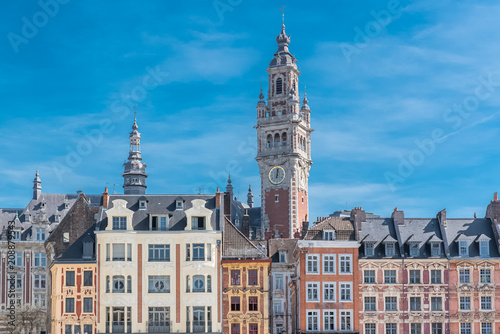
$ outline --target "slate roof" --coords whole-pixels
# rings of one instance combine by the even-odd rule
[[[62,253],[58,258],[54,260],[54,263],[73,262],[77,261],[80,262],[96,262],[95,249],[95,236],[94,232],[95,226],[92,226]],[[93,256],[89,259],[83,259],[83,241],[92,241],[94,249],[93,250]]]
[[[328,218],[310,227],[306,233],[304,240],[322,240],[323,238],[322,232],[325,230],[335,230],[335,240],[355,240],[354,227],[350,219],[346,217],[328,217]]]
[[[428,242],[435,234],[441,241],[443,238],[440,229],[438,220],[435,218],[404,218],[404,225],[398,225],[398,227],[403,245],[404,250],[407,256],[409,256],[409,242],[418,242],[419,246],[419,258],[431,257],[431,247]],[[441,248],[441,257],[445,257],[444,248]],[[440,247],[443,247],[442,243]]]
[[[223,259],[268,259],[266,249],[262,249],[253,243],[240,231],[236,227],[228,218],[224,217],[223,246]]]
[[[261,207],[254,207],[250,208],[248,205],[237,200],[231,200],[231,220],[234,225],[236,217],[241,220],[247,209],[249,217],[250,223],[250,230],[253,237],[254,240],[258,235],[260,235],[262,231],[260,231],[261,227]]]
[[[112,208],[112,200],[121,199],[127,201],[126,207],[134,212],[132,222],[133,230],[149,230],[149,215],[154,214],[158,214],[169,215],[169,230],[176,231],[184,230],[187,225],[187,220],[185,210],[192,208],[191,200],[198,199],[206,200],[205,208],[213,210],[210,223],[214,230],[219,230],[218,221],[219,223],[219,210],[215,205],[216,200],[215,195],[201,195],[197,195],[110,195],[109,202],[109,208]],[[103,231],[106,227],[108,222],[105,213],[101,211],[98,219],[100,220],[99,227]],[[147,200],[147,208],[139,210],[139,199],[144,196]],[[176,209],[176,200],[180,196],[184,199],[184,209]]]
[[[283,239],[280,238],[276,239],[268,239],[268,253],[273,263],[279,263],[279,251],[286,251],[286,258],[287,256],[286,263],[294,263],[295,261],[293,253],[297,245],[298,239]]]
[[[450,256],[452,258],[460,258],[458,251],[458,245],[457,240],[459,239],[469,241],[469,254],[468,258],[480,258],[479,248],[478,236],[483,235],[493,240],[489,244],[489,257],[499,257],[500,255],[494,241],[495,237],[493,233],[493,229],[491,220],[487,218],[481,218],[459,219],[448,218],[447,221],[446,232],[449,246]]]
[[[361,246],[359,249],[359,254],[360,258],[367,258],[364,254],[364,244],[363,240],[367,237],[374,240],[379,240],[375,244],[374,251],[374,255],[369,258],[385,258],[385,246],[384,242],[393,241],[397,242],[398,237],[391,218],[367,218],[365,222],[361,222],[361,228],[359,232],[359,237],[361,241]],[[401,256],[398,245],[395,248],[395,256],[392,258],[400,258]]]

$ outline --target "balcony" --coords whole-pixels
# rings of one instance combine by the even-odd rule
[[[149,322],[148,325],[148,332],[151,333],[170,333],[170,322],[168,321],[160,321],[156,322]]]

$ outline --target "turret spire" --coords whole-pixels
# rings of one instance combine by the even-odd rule
[[[247,203],[250,208],[253,208],[254,200],[253,202],[253,197],[254,197],[252,192],[251,185],[249,185],[249,187],[247,197]]]
[[[33,182],[33,199],[38,200],[41,196],[42,187],[41,184],[41,180],[39,176],[39,172],[37,169],[36,172],[35,178]]]
[[[226,189],[226,193],[227,191],[230,195],[230,198],[232,198],[233,190],[232,182],[230,176],[231,175],[228,175],[228,179]]]
[[[146,179],[148,176],[145,171],[147,166],[142,161],[140,145],[141,137],[140,133],[138,132],[137,117],[135,112],[134,119],[134,123],[129,137],[130,141],[130,145],[128,161],[124,163],[124,172],[122,175],[124,178],[124,184],[123,186],[125,194],[145,194],[146,187]]]

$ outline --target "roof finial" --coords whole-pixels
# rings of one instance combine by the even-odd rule
[[[137,117],[136,106],[132,107],[134,108],[134,123],[132,128],[134,129],[132,130],[137,130],[138,128],[137,121]]]
[[[278,10],[282,11],[282,26],[285,26],[285,10],[286,6],[285,5]]]

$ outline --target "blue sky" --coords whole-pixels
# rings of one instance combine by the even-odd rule
[[[51,15],[42,14],[40,1],[4,2],[1,21],[0,81],[2,100],[2,154],[0,158],[0,207],[24,207],[31,196],[35,169],[40,169],[44,192],[101,193],[108,183],[122,184],[122,165],[128,154],[128,136],[133,120],[132,104],[137,106],[144,161],[148,164],[148,193],[196,193],[199,186],[206,193],[214,192],[216,186],[224,187],[227,174],[231,173],[236,195],[244,199],[248,184],[252,184],[258,202],[259,178],[255,155],[256,106],[261,81],[268,83],[266,69],[277,47],[275,37],[280,33],[282,1],[241,0],[191,1],[61,1],[57,8],[47,0],[41,0]],[[312,113],[312,155],[314,163],[310,175],[310,217],[324,216],[336,210],[360,206],[369,211],[388,217],[396,205],[410,217],[431,217],[444,207],[452,217],[482,216],[495,191],[499,190],[500,90],[500,47],[498,41],[500,5],[493,1],[292,1],[286,0],[286,32],[292,36],[290,49],[299,61],[301,96],[306,88]]]

